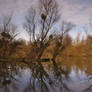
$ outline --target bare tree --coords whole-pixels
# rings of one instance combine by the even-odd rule
[[[77,44],[81,42],[80,41],[81,32],[78,32],[76,39],[76,42]]]
[[[60,16],[59,13],[58,9],[58,5],[56,1],[57,0],[39,0],[39,9],[36,11],[35,9],[31,8],[32,9],[28,11],[32,11],[28,13],[30,14],[26,16],[26,21],[25,23],[26,27],[25,25],[26,30],[30,35],[30,39],[32,34],[33,34],[32,38],[36,40],[34,41],[33,42],[36,47],[34,48],[36,49],[37,47],[38,53],[37,58],[38,62],[41,57],[44,51],[49,45],[51,41],[49,39],[47,40],[48,35],[50,32],[54,24],[55,23],[57,22]],[[37,22],[37,26],[36,24]]]
[[[16,25],[12,23],[12,15],[8,15],[10,16],[4,16],[2,22],[0,26],[0,32],[2,37],[5,37],[11,41],[13,41],[18,34],[17,30],[17,26]]]
[[[68,32],[73,28],[73,24],[72,24],[69,22],[62,21],[61,26],[61,28],[60,33],[55,36],[54,40],[55,46],[52,60],[55,67],[56,65],[56,64],[55,60],[57,56],[58,54],[59,56],[59,53],[65,49],[67,47],[64,42],[65,42],[65,39],[64,39]],[[67,43],[67,45],[68,45],[68,44]]]
[[[88,35],[86,41],[87,46],[88,44],[92,44],[92,35]]]
[[[89,29],[88,27],[86,28],[85,29],[86,38],[86,42],[87,44],[90,43],[91,45],[92,41],[92,20],[91,18],[89,25]]]
[[[35,41],[35,38],[36,34],[35,36],[36,26],[36,10],[35,9],[31,7],[28,12],[28,15],[25,17],[26,21],[24,24],[24,27],[29,34],[30,38],[30,41],[33,41],[31,40]]]
[[[63,40],[63,45],[66,47],[70,46],[71,44],[72,46],[72,37],[68,34],[67,33]]]
[[[11,21],[12,21],[12,15],[8,15],[10,16],[4,16],[2,22],[1,20],[0,31],[0,46],[2,50],[3,48],[2,52],[3,51],[2,53],[3,57],[7,55],[5,54],[8,53],[9,55],[8,51],[10,48],[9,47],[10,43],[11,45],[13,41],[18,34],[16,31],[16,27],[17,28]]]

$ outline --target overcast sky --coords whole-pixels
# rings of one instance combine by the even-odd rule
[[[56,0],[59,2],[60,8],[63,4],[63,10],[62,8],[63,13],[63,17],[69,21],[70,21],[78,25],[80,26],[78,27],[85,25],[89,23],[89,21],[92,17],[92,0],[62,0],[64,1],[60,0]],[[5,15],[8,13],[12,11],[14,12],[15,20],[14,20],[17,24],[21,24],[23,22],[23,18],[25,15],[27,10],[30,6],[32,3],[35,7],[36,6],[37,0],[0,0],[0,16]]]

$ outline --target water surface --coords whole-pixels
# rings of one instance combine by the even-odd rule
[[[92,86],[91,88],[92,82],[92,78],[91,80],[92,75],[92,71],[91,62],[83,62],[83,61],[80,63],[72,61],[73,62],[58,64],[57,62],[58,68],[53,67],[53,65],[47,63],[43,65],[44,67],[43,71],[38,65],[27,66],[29,65],[27,65],[22,63],[18,63],[14,64],[6,63],[6,64],[2,62],[2,64],[0,61],[0,92],[92,92]],[[65,72],[61,71],[64,70]]]

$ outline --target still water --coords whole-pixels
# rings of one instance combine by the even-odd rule
[[[51,64],[47,64],[43,65],[44,67],[44,69],[41,68],[37,65],[35,65],[29,66],[22,63],[10,64],[11,63],[4,64],[6,63],[0,63],[0,92],[92,92],[92,86],[91,88],[92,82],[92,75],[91,66],[92,64],[88,62],[84,63],[84,62],[77,64],[79,63],[74,62],[70,62],[70,63],[61,65],[57,68],[53,67]],[[62,70],[62,69],[66,71],[65,72],[63,71]]]

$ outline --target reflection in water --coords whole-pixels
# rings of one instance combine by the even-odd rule
[[[66,82],[69,88],[73,90],[73,92],[83,92],[81,91],[85,92],[83,91],[88,88],[90,85],[90,81],[89,83],[88,78],[85,72],[85,71],[79,69],[78,70],[76,66],[74,66],[71,68],[71,72],[69,74],[70,80]],[[91,91],[90,90],[90,92],[91,92]]]
[[[90,80],[88,80],[89,75],[86,73],[87,71],[88,70],[84,68],[84,70],[73,64],[69,67],[68,65],[63,65],[63,67],[58,66],[58,67],[51,65],[50,66],[48,65],[43,68],[44,67],[41,67],[37,64],[28,66],[24,64],[14,63],[1,63],[0,61],[0,92],[83,92],[81,91],[86,92],[84,91],[92,92],[91,88],[90,84],[91,86],[92,81]],[[68,71],[66,72],[62,71],[64,70]],[[90,86],[90,91],[89,89]],[[66,67],[68,66],[68,68]]]

